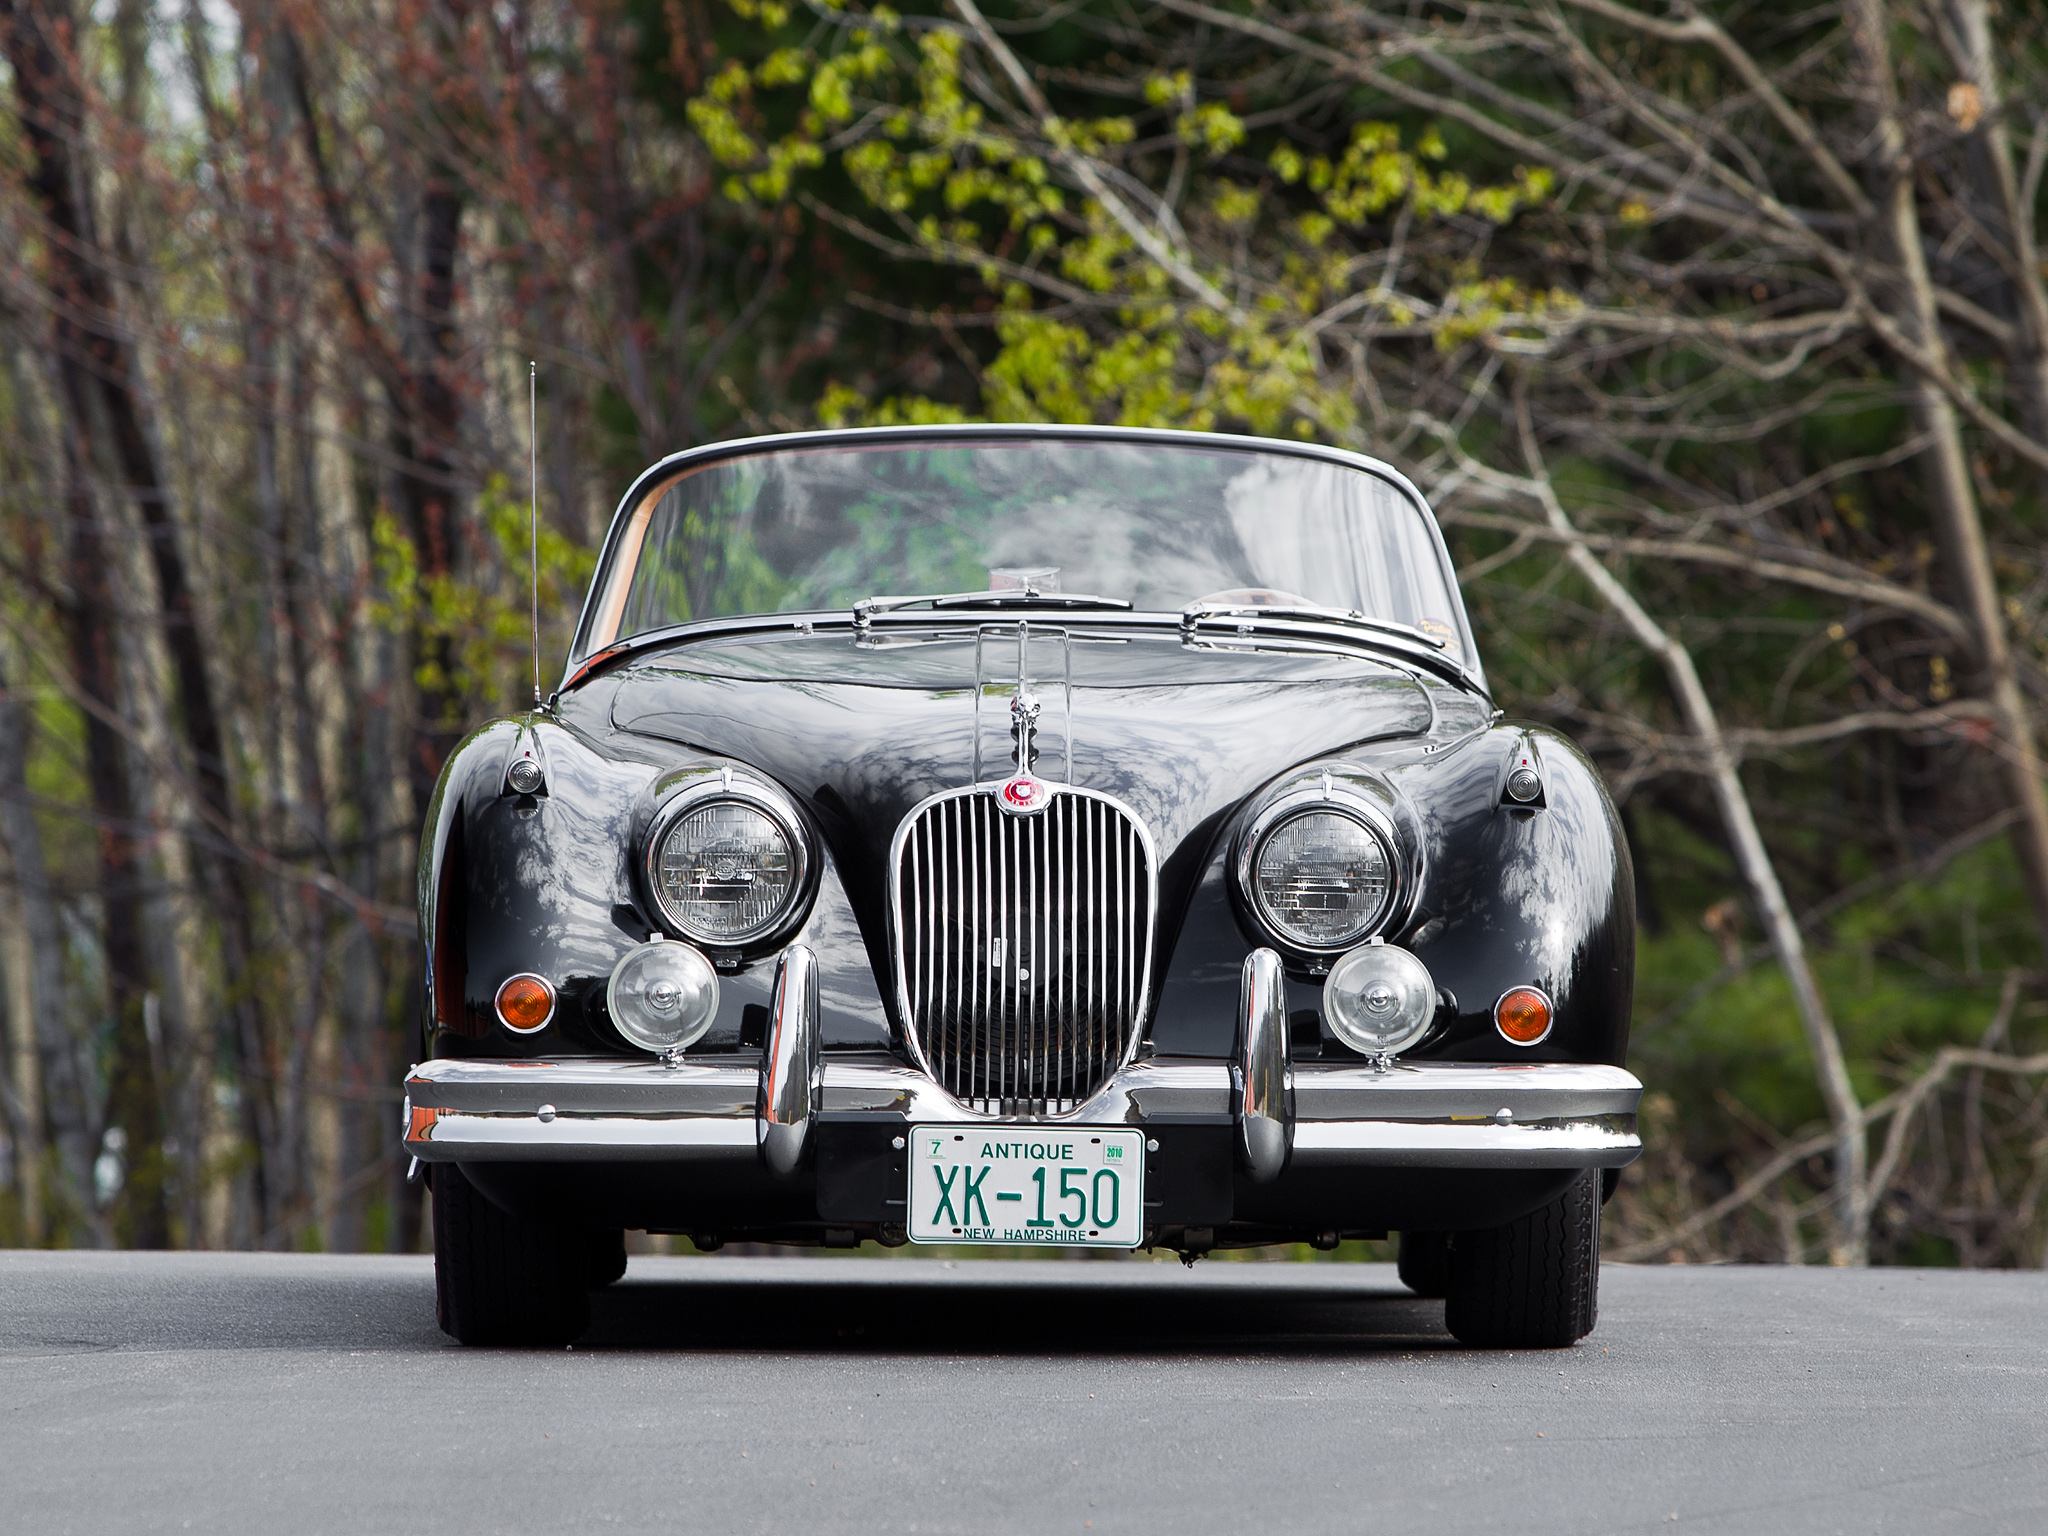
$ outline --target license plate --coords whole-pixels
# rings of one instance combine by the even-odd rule
[[[1135,1247],[1142,1243],[1144,1135],[1141,1131],[1085,1128],[1066,1130],[962,1129],[956,1125],[913,1128],[909,1164],[909,1238],[920,1243]]]

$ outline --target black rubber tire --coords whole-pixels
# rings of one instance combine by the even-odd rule
[[[599,1289],[611,1285],[623,1277],[629,1265],[623,1229],[599,1229],[588,1233],[587,1268],[587,1284],[590,1289]]]
[[[436,1167],[432,1182],[438,1322],[442,1330],[465,1345],[555,1346],[571,1342],[589,1327],[589,1242],[585,1230],[544,1225],[518,1218],[498,1208],[474,1188],[454,1164]]]
[[[1450,1261],[1449,1234],[1438,1232],[1400,1232],[1397,1265],[1400,1281],[1417,1295],[1429,1299],[1442,1299],[1448,1292]]]
[[[1462,1343],[1483,1348],[1566,1348],[1591,1332],[1597,1317],[1601,1178],[1599,1170],[1588,1170],[1557,1200],[1531,1214],[1499,1228],[1455,1234],[1451,1249],[1445,1325]]]

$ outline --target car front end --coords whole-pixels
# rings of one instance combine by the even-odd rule
[[[1623,1067],[1632,984],[1633,898],[1626,846],[1597,771],[1554,732],[1499,720],[1438,537],[1414,489],[1381,464],[1328,450],[1167,433],[978,428],[818,435],[704,449],[656,465],[622,504],[563,684],[549,707],[477,732],[449,762],[421,849],[426,1048],[405,1082],[405,1146],[466,1227],[511,1222],[556,1283],[522,1310],[450,1245],[442,1318],[460,1338],[558,1337],[626,1228],[688,1234],[695,1242],[1165,1248],[1190,1258],[1220,1247],[1403,1235],[1403,1277],[1451,1299],[1453,1329],[1476,1342],[1568,1343],[1590,1327],[1600,1199],[1636,1155],[1639,1084]],[[1557,1227],[1571,1295],[1532,1312],[1494,1252],[1530,1221]],[[776,610],[717,613],[695,581],[708,556],[829,575],[787,580]],[[987,589],[877,596],[939,532],[949,575],[967,539]],[[1311,595],[1331,527],[1380,529],[1352,588]],[[841,517],[873,548],[877,505],[915,525],[867,571],[833,537]],[[1141,589],[1135,599],[1059,590],[1058,558]],[[1260,531],[1298,550],[1285,588],[1257,556]],[[707,506],[753,518],[706,541]],[[1184,517],[1192,552],[1146,542]]]

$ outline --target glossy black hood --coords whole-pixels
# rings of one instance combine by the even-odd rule
[[[1052,782],[1066,779],[1070,744],[1073,783],[1118,797],[1149,827],[1169,868],[1188,840],[1264,784],[1301,762],[1362,743],[1425,735],[1436,721],[1440,689],[1371,659],[1344,655],[1215,650],[1188,646],[1168,632],[1033,644],[1033,689],[1043,702],[1035,772]],[[929,794],[975,782],[977,647],[970,629],[874,644],[839,633],[788,634],[695,644],[637,662],[619,672],[609,714],[615,729],[737,759],[770,775],[806,803],[846,858],[878,870],[899,821]],[[1008,708],[1017,673],[1014,640],[982,647],[981,779],[1001,779],[1015,772]],[[1073,669],[1070,710],[1065,662]]]

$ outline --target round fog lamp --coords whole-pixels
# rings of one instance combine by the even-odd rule
[[[1432,977],[1424,964],[1409,951],[1392,945],[1370,944],[1349,951],[1333,964],[1324,986],[1324,1012],[1337,1036],[1353,1049],[1371,1055],[1394,1054],[1416,1043],[1428,1031],[1438,1004]]]
[[[715,969],[699,951],[689,945],[657,939],[630,951],[615,967],[606,992],[611,1020],[627,1040],[649,1051],[661,1053],[683,1050],[700,1039],[709,1028],[717,1008],[719,989]]]
[[[1523,1046],[1534,1046],[1547,1037],[1553,1023],[1551,1002],[1542,991],[1534,987],[1513,988],[1503,995],[1495,1005],[1494,1015],[1497,1027],[1502,1036],[1512,1043]]]

